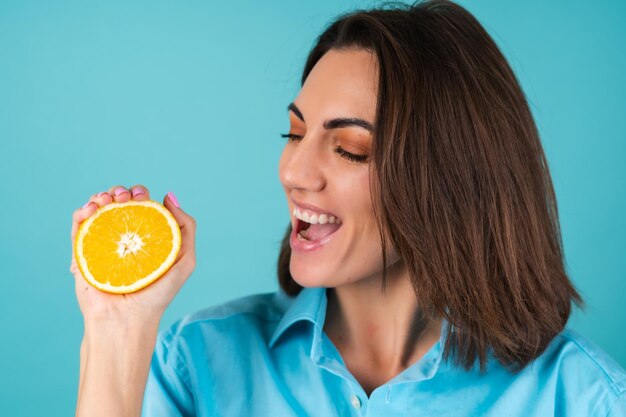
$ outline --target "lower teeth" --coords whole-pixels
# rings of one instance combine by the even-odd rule
[[[308,241],[310,240],[300,234],[304,231],[301,231],[297,233],[297,236],[298,240],[304,241]]]

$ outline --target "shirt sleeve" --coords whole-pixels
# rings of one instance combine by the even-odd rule
[[[190,387],[189,376],[185,362],[181,360],[175,346],[169,347],[164,341],[161,333],[159,333],[152,358],[143,401],[142,412],[142,417],[195,417],[193,396]]]
[[[607,417],[626,417],[626,390],[617,398],[617,400],[607,415]]]

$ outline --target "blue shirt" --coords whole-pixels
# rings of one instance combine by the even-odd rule
[[[375,390],[368,396],[346,367],[338,351],[323,330],[327,301],[325,288],[306,288],[296,297],[289,297],[281,291],[244,297],[188,315],[158,335],[146,388],[143,406],[143,417],[178,416],[243,416],[247,417],[314,416],[487,416],[508,417],[563,416],[607,417],[626,416],[626,372],[603,351],[572,331],[567,330],[557,335],[542,354],[517,374],[510,373],[492,357],[488,361],[486,372],[468,371],[441,357],[445,334],[421,359]]]

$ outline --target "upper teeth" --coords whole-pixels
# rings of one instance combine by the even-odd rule
[[[323,214],[319,214],[308,210],[302,210],[294,206],[293,213],[294,217],[309,223],[314,224],[337,223],[337,224],[341,223],[341,220],[332,215]]]

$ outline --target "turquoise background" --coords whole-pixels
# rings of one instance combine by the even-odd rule
[[[71,213],[91,195],[117,184],[145,183],[159,202],[169,189],[176,193],[184,209],[197,219],[198,268],[166,312],[162,327],[189,312],[243,295],[276,290],[275,268],[279,242],[290,217],[276,169],[288,124],[286,105],[296,97],[304,59],[316,36],[337,13],[378,3],[345,1],[227,1],[48,1],[0,0],[0,211],[0,313],[1,317],[0,416],[73,415],[76,400],[82,320],[74,295],[73,277],[69,274]],[[574,316],[571,325],[626,365],[626,194],[626,28],[626,1],[461,1],[486,27],[504,51],[524,87],[539,127],[558,197],[568,271],[588,303],[587,311]]]

